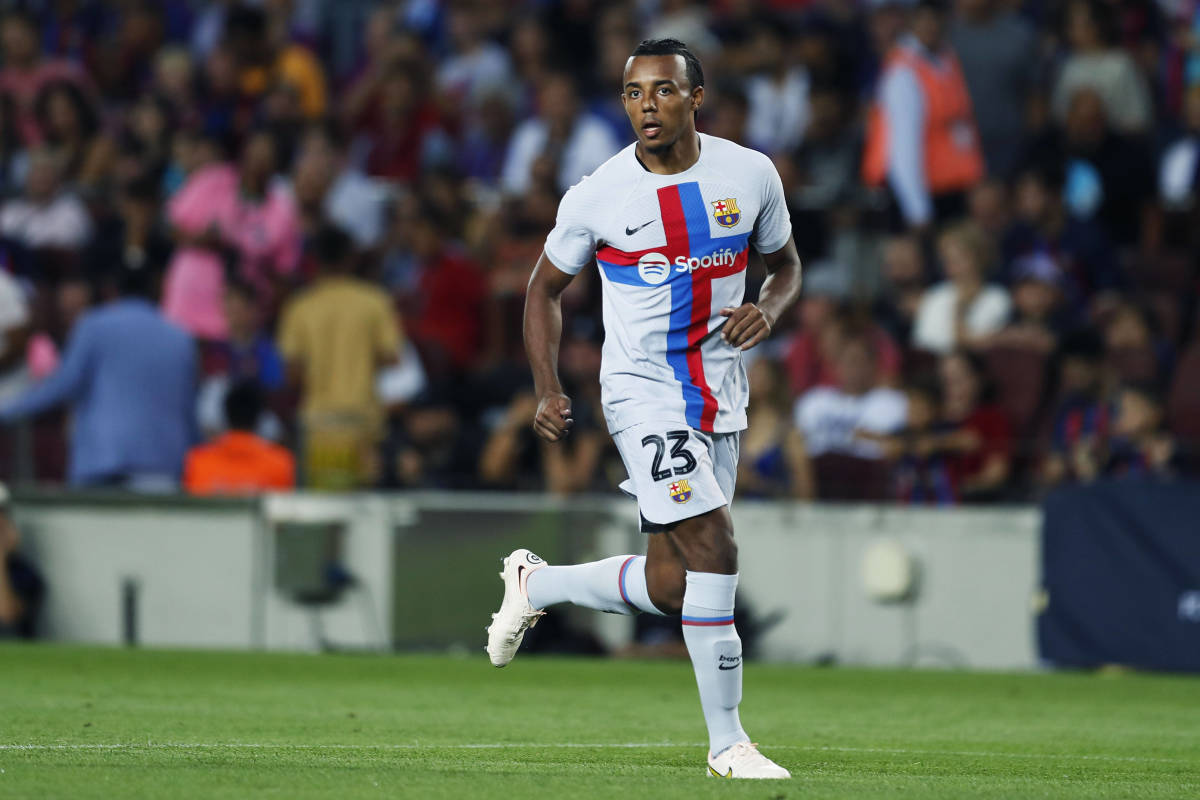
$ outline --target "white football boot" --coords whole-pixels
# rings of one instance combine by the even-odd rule
[[[493,665],[497,667],[504,667],[513,659],[523,639],[525,631],[533,627],[545,612],[532,607],[528,598],[526,584],[530,574],[547,565],[540,557],[526,549],[518,549],[503,559],[503,569],[499,574],[506,586],[500,610],[492,615],[492,624],[487,628],[488,636],[487,652]]]
[[[740,742],[722,751],[718,756],[708,755],[708,773],[709,777],[744,779],[787,779],[791,777],[790,772],[761,754],[757,749],[757,745],[749,742]]]

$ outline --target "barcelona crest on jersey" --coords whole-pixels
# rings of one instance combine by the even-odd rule
[[[732,227],[736,225],[740,219],[740,211],[735,198],[728,198],[722,200],[712,201],[713,211],[713,215],[718,224],[725,227]]]
[[[688,502],[692,496],[692,492],[688,480],[684,479],[673,483],[668,487],[668,491],[671,498],[674,502],[681,504]]]

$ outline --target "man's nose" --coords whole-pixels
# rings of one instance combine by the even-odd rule
[[[654,96],[651,92],[643,95],[642,107],[643,111],[656,111],[656,104]]]

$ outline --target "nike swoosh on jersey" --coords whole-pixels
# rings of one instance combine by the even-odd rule
[[[632,228],[627,226],[625,229],[625,233],[627,236],[631,236],[656,221],[653,219],[646,222],[639,226]]]

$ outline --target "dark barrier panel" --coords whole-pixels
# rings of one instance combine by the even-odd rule
[[[1105,664],[1122,664],[1145,669],[1200,672],[1200,484],[1177,481],[1164,482],[1126,479],[1058,490],[1047,498],[1044,510],[1042,570],[1046,604],[1037,623],[1041,658],[1056,666],[1089,667]]]

